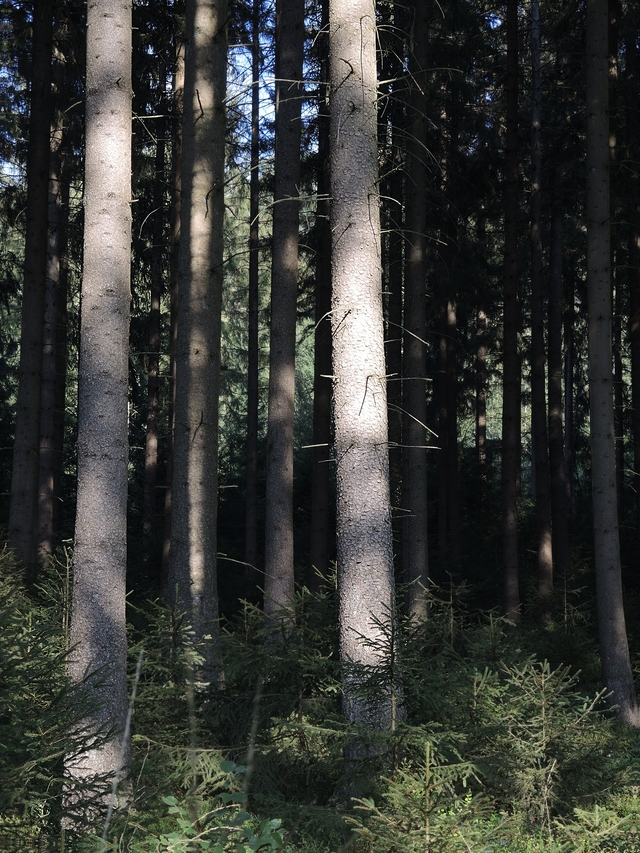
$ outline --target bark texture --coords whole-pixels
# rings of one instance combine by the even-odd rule
[[[97,701],[94,713],[78,724],[88,732],[113,728],[115,734],[107,742],[67,761],[69,796],[72,801],[74,783],[101,775],[112,776],[128,764],[129,744],[121,742],[127,710],[126,653],[126,527],[128,447],[128,371],[131,222],[131,5],[125,0],[102,0],[87,4],[87,66],[84,254],[79,375],[78,471],[69,667],[71,682],[79,685],[88,675]]]
[[[503,570],[503,614],[516,624],[520,622],[520,601],[518,567],[518,489],[520,473],[520,444],[521,438],[520,415],[520,358],[518,350],[518,327],[519,315],[517,287],[518,283],[518,90],[518,9],[516,0],[507,0],[507,95],[505,223],[503,363],[502,460],[501,484],[502,502]]]
[[[228,8],[225,0],[188,0],[186,7],[186,43],[184,105],[182,135],[180,263],[176,355],[176,384],[171,537],[168,586],[168,600],[186,613],[197,642],[202,642],[205,659],[202,677],[215,679],[218,661],[217,534],[217,475],[221,305],[223,257],[225,103]]]
[[[599,638],[603,680],[621,721],[630,725],[640,725],[640,713],[637,705],[630,661],[623,604],[617,502],[612,360],[612,324],[610,230],[610,194],[609,179],[610,163],[608,107],[608,5],[606,0],[588,0],[586,57],[587,77],[587,281],[589,320],[589,376],[593,517]]]
[[[8,531],[8,543],[20,561],[27,565],[35,564],[37,553],[37,520],[40,413],[47,248],[52,39],[53,0],[43,0],[34,4],[32,24],[32,73],[30,101],[29,143],[27,161],[27,189],[24,267],[22,299],[20,355]]]
[[[276,8],[276,52],[275,183],[273,221],[270,358],[267,440],[264,610],[269,615],[291,606],[295,594],[293,522],[293,443],[295,384],[295,352],[298,272],[299,193],[301,124],[301,88],[304,36],[304,0],[278,0]]]
[[[340,657],[344,668],[343,711],[350,720],[377,725],[389,724],[394,715],[393,689],[370,701],[359,698],[354,686],[359,671],[351,665],[380,666],[389,656],[380,627],[393,614],[394,588],[388,457],[387,408],[381,282],[380,231],[377,147],[376,33],[374,0],[330,0],[330,26],[332,254],[332,313],[335,451],[337,486],[337,535]]]

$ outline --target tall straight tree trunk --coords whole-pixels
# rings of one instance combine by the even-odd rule
[[[476,405],[475,409],[476,423],[475,433],[478,474],[478,515],[482,523],[484,512],[484,500],[487,488],[487,389],[487,317],[485,309],[482,305],[477,311],[476,330]],[[477,236],[481,248],[486,252],[486,211],[482,204],[478,215]]]
[[[461,526],[458,457],[458,420],[457,416],[458,400],[457,351],[457,305],[455,295],[455,283],[456,267],[455,254],[456,248],[454,242],[451,246],[450,278],[453,282],[451,289],[451,298],[447,299],[446,316],[447,373],[446,378],[447,406],[447,428],[448,432],[446,445],[447,497],[447,519],[450,563],[449,568],[452,580],[459,580],[461,557]]]
[[[144,563],[149,564],[154,548],[157,498],[159,426],[159,376],[161,317],[160,312],[163,287],[163,266],[164,246],[163,242],[164,216],[165,126],[163,120],[158,123],[155,162],[155,175],[153,196],[150,303],[147,363],[147,424],[145,440],[145,456],[143,510],[143,545]]]
[[[39,469],[40,416],[47,249],[52,40],[53,22],[53,0],[33,3],[29,141],[27,161],[27,196],[19,371],[9,517],[8,542],[20,561],[27,565],[34,565],[37,555],[37,516]]]
[[[296,320],[297,310],[300,160],[303,47],[304,43],[304,0],[276,0],[276,48],[275,183],[273,217],[270,351],[270,363],[267,438],[264,608],[266,614],[273,614],[291,606],[294,598],[293,467]]]
[[[606,0],[588,0],[586,30],[587,154],[587,277],[589,328],[589,374],[593,517],[599,638],[603,680],[621,721],[629,725],[640,726],[640,714],[637,704],[630,660],[623,605],[617,505],[613,398],[611,310],[609,147],[607,42],[608,38],[608,5]]]
[[[330,478],[331,402],[331,327],[330,322],[331,300],[331,259],[329,138],[328,61],[323,59],[319,108],[319,138],[318,145],[320,160],[318,179],[318,197],[316,216],[319,232],[319,241],[316,259],[315,327],[314,350],[313,464],[311,506],[310,589],[319,590],[322,577],[326,578],[329,570]],[[328,22],[328,0],[322,0],[322,30],[326,37]]]
[[[543,601],[551,595],[553,588],[553,566],[550,483],[545,385],[545,328],[544,293],[542,277],[543,258],[542,237],[542,161],[541,138],[542,90],[539,0],[531,0],[531,48],[532,70],[531,133],[531,224],[530,228],[531,264],[531,421],[534,460],[537,538],[537,567],[538,593]]]
[[[167,600],[171,535],[172,494],[175,420],[175,389],[177,326],[179,279],[181,196],[182,126],[184,91],[184,33],[179,31],[174,37],[176,42],[172,105],[171,197],[170,208],[170,310],[169,337],[169,365],[165,494],[163,520],[162,562],[160,577],[160,587],[163,600]]]
[[[168,591],[169,600],[187,613],[197,643],[207,638],[203,676],[213,679],[218,662],[217,527],[218,401],[219,394],[221,305],[223,261],[225,106],[228,8],[226,0],[187,0],[184,106],[182,130],[182,180],[178,324],[176,348],[176,383],[171,536]]]
[[[67,267],[66,256],[69,190],[68,171],[64,164],[63,152],[64,138],[64,111],[58,102],[51,128],[49,168],[48,238],[42,368],[37,541],[38,560],[43,563],[53,554],[56,540],[64,429],[64,406],[66,373]],[[58,98],[64,89],[65,61],[61,53],[55,51],[53,77]]]
[[[565,292],[565,309],[563,321],[564,335],[564,390],[564,421],[565,425],[564,446],[564,456],[568,512],[572,511],[574,495],[575,463],[574,430],[575,415],[574,408],[574,360],[575,353],[574,336],[575,314],[575,299],[574,282],[570,281]]]
[[[631,185],[630,197],[633,201],[629,213],[630,221],[628,239],[629,269],[629,295],[630,303],[629,332],[631,363],[632,431],[633,451],[633,484],[636,496],[635,511],[637,553],[640,555],[640,110],[636,94],[638,83],[638,49],[634,32],[626,41],[626,72],[629,89],[631,93],[627,109],[627,124],[631,167],[628,174],[628,179]],[[636,560],[636,567],[640,569],[640,560]]]
[[[128,765],[129,743],[123,742],[127,705],[126,653],[127,649],[125,609],[126,597],[128,457],[128,374],[131,230],[131,4],[126,0],[101,0],[87,5],[87,49],[84,259],[83,268],[78,400],[78,462],[72,609],[68,671],[72,683],[79,686],[89,676],[96,705],[79,722],[80,729],[89,733],[98,729],[115,732],[108,741],[67,759],[68,801],[72,804],[83,793],[74,786],[102,774],[112,777]]]
[[[333,382],[337,500],[337,532],[340,659],[343,666],[343,710],[348,719],[377,727],[393,725],[396,712],[393,688],[381,690],[377,699],[363,699],[359,693],[360,665],[376,666],[391,662],[383,650],[381,624],[388,623],[394,608],[394,581],[388,457],[388,429],[382,301],[377,136],[376,24],[374,0],[330,0],[331,172]],[[394,647],[386,650],[393,657]]]
[[[426,205],[427,179],[426,153],[427,139],[427,116],[426,77],[428,30],[427,8],[423,2],[412,3],[413,17],[409,56],[410,91],[409,102],[410,115],[407,147],[406,232],[405,319],[403,357],[403,481],[405,492],[402,545],[403,577],[408,585],[408,614],[415,620],[424,621],[428,615],[427,439],[426,432],[427,407],[426,402]]]
[[[561,579],[565,586],[571,562],[564,454],[562,394],[563,376],[562,349],[563,273],[563,227],[564,213],[560,204],[556,204],[552,212],[549,280],[548,335],[548,414],[550,481],[552,524],[552,548],[555,574]]]
[[[507,69],[506,92],[507,101],[505,171],[506,175],[505,212],[503,365],[502,462],[501,486],[502,500],[503,572],[503,614],[517,625],[521,619],[518,568],[518,487],[520,472],[520,444],[521,438],[520,415],[520,358],[518,350],[518,185],[518,11],[517,0],[507,0]]]
[[[248,336],[246,474],[245,519],[245,573],[247,580],[247,593],[255,587],[258,558],[258,437],[259,415],[259,330],[258,325],[259,305],[259,136],[260,102],[260,47],[259,40],[260,18],[260,0],[253,0],[252,23],[252,74],[250,212],[249,247]]]

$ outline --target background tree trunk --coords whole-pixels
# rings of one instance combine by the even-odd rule
[[[207,680],[215,679],[218,662],[217,531],[218,406],[220,366],[220,337],[223,254],[225,106],[228,8],[225,0],[188,0],[186,7],[186,41],[184,107],[182,130],[182,181],[178,325],[176,349],[176,383],[172,518],[168,592],[170,601],[186,612],[197,643],[206,637],[204,675]]]
[[[589,378],[593,516],[599,637],[603,679],[621,721],[630,725],[640,725],[640,717],[635,694],[624,615],[618,525],[613,397],[611,311],[610,226],[608,88],[607,48],[608,38],[608,6],[606,0],[589,0],[587,7],[587,33],[586,56],[587,80],[587,279],[589,318]]]
[[[531,262],[531,422],[534,461],[537,533],[537,557],[538,591],[544,611],[547,607],[544,602],[553,592],[553,567],[550,483],[545,385],[545,325],[544,296],[542,276],[543,258],[542,235],[542,156],[541,143],[542,93],[540,26],[540,12],[538,0],[531,0],[531,48],[532,70],[531,137],[531,224],[530,228]]]
[[[26,565],[33,565],[37,557],[37,519],[39,468],[40,415],[47,252],[51,85],[53,0],[43,0],[33,4],[29,138],[27,165],[27,189],[25,242],[19,372],[9,518],[8,543],[20,561]]]
[[[273,226],[269,391],[267,437],[264,610],[269,615],[291,606],[295,595],[293,516],[293,462],[296,324],[297,308],[300,158],[302,92],[301,87],[304,38],[304,0],[278,0],[276,7],[276,100],[275,135],[276,139]]]
[[[406,498],[403,504],[403,534],[402,538],[403,576],[408,586],[408,614],[417,621],[424,621],[428,615],[428,588],[427,449],[426,423],[427,417],[426,390],[427,361],[426,356],[426,204],[427,182],[426,148],[427,142],[427,99],[426,95],[428,26],[427,9],[425,3],[412,3],[412,23],[409,56],[410,93],[407,104],[410,111],[407,148],[406,229],[405,318],[403,357],[403,482]]]
[[[247,590],[252,592],[257,584],[258,546],[258,437],[259,415],[259,328],[258,323],[259,305],[259,162],[260,76],[260,46],[259,41],[260,19],[260,0],[254,0],[252,14],[252,63],[250,195],[248,327],[247,406],[245,528],[245,572],[247,582]]]
[[[521,619],[518,569],[518,487],[520,472],[520,443],[521,439],[520,414],[520,359],[518,348],[519,309],[518,304],[518,46],[518,8],[516,0],[507,0],[507,70],[506,91],[507,97],[506,158],[504,290],[502,452],[502,485],[503,585],[503,614],[517,625]]]
[[[131,228],[131,4],[122,0],[104,0],[87,4],[87,42],[85,220],[79,382],[77,507],[73,567],[73,596],[68,670],[72,683],[79,685],[89,674],[95,697],[95,708],[78,725],[88,732],[114,730],[114,736],[104,744],[67,759],[68,799],[73,804],[75,785],[101,774],[112,776],[128,764],[129,744],[122,741],[127,709],[126,657],[127,653],[125,606],[126,601],[128,454],[128,379]]]
[[[51,129],[49,168],[48,237],[42,367],[39,462],[37,547],[39,563],[44,563],[53,553],[56,541],[64,433],[64,412],[66,375],[67,315],[67,236],[69,205],[69,177],[63,154],[64,140],[64,110],[60,101],[65,81],[65,57],[56,49],[54,56],[53,80],[56,100],[54,120]]]

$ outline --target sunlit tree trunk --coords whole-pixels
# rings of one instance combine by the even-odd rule
[[[630,725],[640,725],[640,714],[636,700],[624,614],[619,541],[614,429],[611,318],[610,194],[609,183],[610,160],[609,141],[607,44],[608,40],[608,5],[606,0],[588,0],[586,37],[587,143],[587,278],[589,325],[589,388],[594,540],[599,638],[603,680],[621,721]]]
[[[301,88],[304,36],[304,0],[278,0],[276,7],[276,50],[275,183],[273,217],[270,353],[266,483],[264,613],[272,614],[290,606],[294,598],[293,475],[296,322],[297,306],[300,157],[301,123]]]
[[[95,704],[77,726],[85,732],[114,730],[113,738],[66,760],[69,803],[82,793],[73,794],[77,783],[102,775],[112,776],[128,764],[129,744],[122,741],[127,708],[126,656],[127,652],[125,609],[126,596],[128,449],[128,373],[131,230],[131,6],[128,0],[102,0],[87,4],[87,42],[84,254],[78,387],[78,462],[72,609],[68,671],[73,684],[79,684],[89,677]]]
[[[506,89],[507,105],[506,128],[506,159],[504,289],[502,452],[502,484],[503,590],[503,614],[516,624],[520,622],[520,601],[518,567],[518,488],[520,473],[520,401],[521,397],[520,374],[520,358],[518,350],[518,331],[519,313],[517,287],[518,278],[518,8],[516,0],[507,0],[507,72]]]
[[[381,633],[381,624],[388,623],[394,607],[394,584],[388,460],[387,406],[382,305],[377,141],[376,20],[373,0],[330,0],[331,163],[332,233],[332,315],[335,446],[337,489],[337,534],[340,659],[343,665],[343,710],[348,719],[376,726],[394,723],[394,693],[392,688],[366,700],[357,692],[358,672],[351,665],[379,666],[393,654]]]
[[[47,250],[52,38],[53,0],[43,0],[33,4],[29,140],[27,162],[27,186],[25,242],[18,386],[8,531],[8,542],[18,558],[26,565],[34,565],[37,555],[37,509],[38,499],[40,415]]]
[[[169,562],[168,599],[186,613],[197,642],[205,642],[203,676],[215,679],[218,661],[217,520],[218,405],[220,366],[220,337],[223,254],[225,106],[228,12],[227,0],[188,0],[186,7],[186,40],[184,105],[182,129],[180,264],[176,353],[176,383],[171,538]]]

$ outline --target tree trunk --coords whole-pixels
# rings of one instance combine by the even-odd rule
[[[27,192],[24,265],[21,323],[20,356],[8,532],[8,544],[22,563],[33,566],[37,557],[37,520],[39,465],[40,416],[47,252],[52,40],[53,22],[53,0],[43,0],[33,4],[29,141],[27,163]]]
[[[171,194],[170,211],[170,296],[169,365],[165,494],[163,524],[162,564],[160,578],[161,597],[167,601],[170,554],[171,532],[173,466],[175,425],[175,389],[177,326],[179,278],[181,196],[182,124],[184,93],[184,34],[180,32],[175,35],[176,42],[172,110]]]
[[[503,614],[516,625],[521,621],[518,569],[518,488],[520,472],[520,400],[521,396],[520,375],[520,358],[518,350],[518,326],[519,318],[518,295],[518,59],[518,11],[517,0],[507,0],[507,76],[506,87],[507,103],[505,171],[506,175],[504,285],[502,457],[501,491],[502,495],[503,571]]]
[[[631,725],[640,725],[640,713],[637,705],[630,661],[623,605],[617,507],[612,366],[611,311],[609,148],[607,43],[608,37],[608,5],[606,0],[589,0],[587,7],[586,46],[587,90],[587,278],[589,325],[589,375],[593,516],[599,637],[603,679],[621,722]]]
[[[67,261],[66,256],[69,191],[68,169],[64,165],[63,151],[64,137],[64,112],[61,105],[57,103],[51,130],[49,164],[48,239],[42,369],[37,538],[39,563],[44,564],[53,553],[56,541],[64,430],[64,410],[66,369],[67,281]],[[65,60],[60,51],[55,51],[53,81],[58,98],[64,90]]]
[[[248,324],[247,409],[245,524],[245,574],[247,582],[247,594],[252,593],[257,585],[258,541],[258,439],[259,417],[259,329],[258,325],[259,303],[259,160],[260,54],[259,36],[260,24],[260,0],[253,0],[252,25],[251,173],[250,186],[249,271]]]
[[[319,105],[319,147],[320,163],[318,178],[318,199],[316,211],[316,220],[319,236],[316,264],[315,327],[314,352],[313,464],[311,505],[310,588],[319,591],[322,578],[327,578],[329,569],[330,482],[331,400],[331,327],[330,322],[331,300],[331,261],[329,136],[328,71],[327,64],[324,59],[321,74],[321,91]],[[322,29],[326,34],[328,23],[328,1],[322,0]]]
[[[410,93],[409,98],[410,122],[407,146],[406,233],[405,314],[403,372],[403,481],[405,492],[402,545],[404,579],[408,585],[408,613],[415,621],[424,621],[428,616],[427,440],[426,429],[427,412],[426,395],[426,220],[427,167],[425,156],[427,141],[426,52],[428,40],[428,21],[426,4],[415,2],[412,6],[413,18],[409,56]]]
[[[182,181],[178,323],[176,350],[176,384],[171,536],[168,593],[169,601],[185,612],[199,644],[209,637],[203,648],[205,660],[202,674],[205,680],[216,680],[219,661],[217,577],[217,485],[218,407],[220,368],[220,338],[223,255],[225,107],[228,8],[225,0],[187,0],[184,106],[182,130]]]
[[[298,255],[302,72],[304,37],[304,0],[278,0],[276,7],[276,48],[275,183],[273,217],[270,358],[267,437],[264,610],[270,615],[291,606],[295,595],[293,513],[293,459]]]
[[[163,242],[164,220],[164,188],[165,134],[164,121],[160,121],[157,127],[154,188],[153,197],[151,267],[151,281],[148,350],[147,357],[147,423],[145,445],[144,489],[143,502],[143,546],[144,562],[148,565],[151,559],[155,543],[155,530],[157,499],[159,425],[159,374],[161,317],[160,312],[163,287],[163,266],[164,246]]]
[[[531,0],[531,18],[532,95],[531,116],[531,225],[530,229],[531,263],[531,423],[534,460],[537,534],[537,569],[538,591],[544,611],[549,606],[544,603],[553,592],[553,569],[550,481],[547,427],[547,413],[545,389],[545,320],[542,272],[543,263],[542,234],[542,159],[541,142],[542,90],[539,0]]]
[[[331,161],[332,235],[332,313],[335,449],[337,472],[337,531],[340,658],[343,666],[343,710],[348,719],[376,727],[393,725],[396,713],[393,684],[373,697],[363,698],[357,689],[363,678],[358,666],[392,666],[395,649],[393,639],[385,641],[382,625],[389,625],[394,609],[394,582],[388,458],[387,407],[381,281],[377,137],[376,32],[374,0],[330,0]]]
[[[126,598],[128,447],[128,371],[131,231],[131,4],[122,0],[103,0],[87,4],[85,211],[79,382],[77,506],[73,568],[73,594],[68,671],[72,684],[79,685],[88,677],[95,696],[95,707],[77,725],[88,733],[113,728],[115,734],[108,741],[67,759],[68,799],[71,804],[83,793],[74,786],[104,773],[108,777],[121,772],[129,762],[129,743],[122,742],[127,708],[126,656],[127,652],[125,609]]]
[[[640,554],[640,110],[637,96],[638,76],[638,50],[634,33],[626,42],[626,71],[629,89],[633,93],[630,98],[627,110],[627,127],[629,142],[630,167],[628,173],[630,185],[629,197],[633,200],[629,212],[630,222],[628,240],[629,264],[629,293],[630,305],[629,332],[631,363],[632,437],[633,443],[633,485],[636,497],[635,508],[637,553]],[[636,560],[636,567],[640,569],[640,561]]]
[[[574,359],[575,355],[574,336],[575,312],[575,297],[574,282],[570,280],[566,288],[564,317],[563,321],[564,333],[564,374],[565,378],[564,409],[565,432],[564,439],[564,457],[567,499],[567,507],[570,515],[573,508],[575,468],[574,426]]]
[[[552,211],[549,283],[548,338],[548,403],[550,483],[552,522],[552,547],[555,573],[565,586],[571,562],[571,554],[568,523],[567,493],[563,449],[562,381],[563,377],[562,350],[563,270],[563,224],[564,214],[561,206],[557,203]]]

